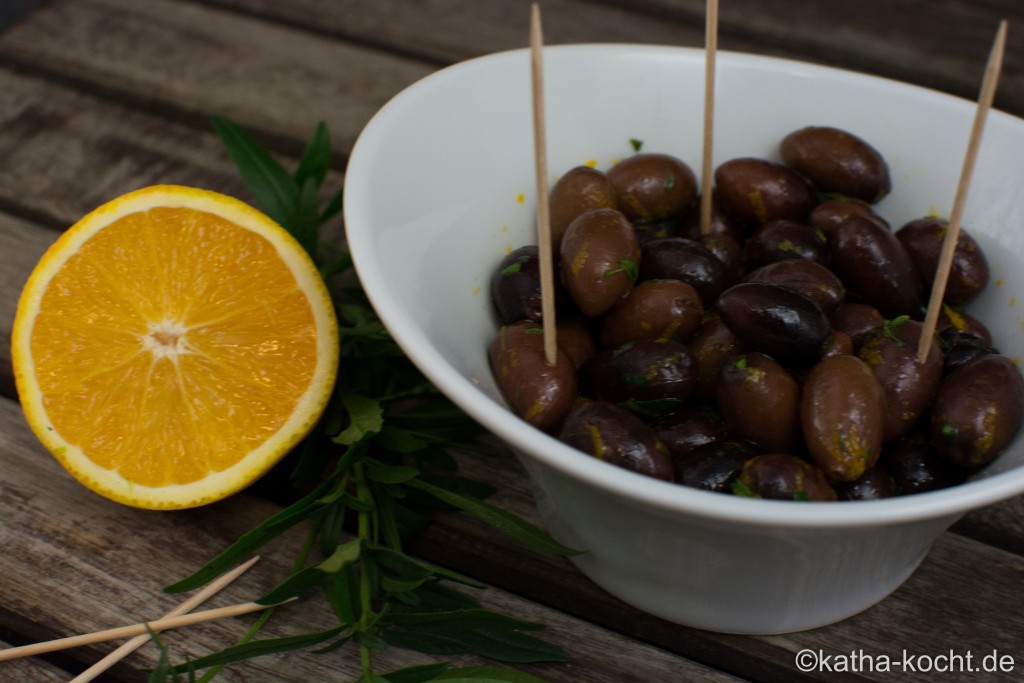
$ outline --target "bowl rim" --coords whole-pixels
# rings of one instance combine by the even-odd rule
[[[949,517],[951,522],[961,514],[1024,493],[1024,466],[936,491],[874,501],[839,501],[815,506],[809,515],[806,502],[746,498],[701,490],[654,479],[599,461],[526,424],[475,386],[436,351],[392,291],[374,256],[368,226],[374,225],[367,200],[373,183],[361,169],[384,138],[396,110],[402,109],[439,81],[461,78],[464,73],[509,60],[527,60],[529,49],[521,48],[482,55],[441,68],[400,91],[373,116],[356,139],[345,171],[343,212],[347,239],[356,272],[373,307],[400,347],[431,382],[486,429],[512,447],[519,454],[592,487],[619,496],[633,504],[658,510],[662,515],[687,515],[712,520],[764,527],[828,528],[899,524]],[[798,75],[850,79],[887,88],[910,89],[920,95],[973,111],[976,104],[957,96],[879,76],[797,60],[732,51],[719,51],[716,55],[716,70],[750,66],[782,70]],[[575,43],[545,47],[545,69],[557,68],[559,56],[582,58],[595,51],[631,57],[645,54],[677,57],[682,61],[703,61],[703,48],[621,43]],[[1014,119],[1024,126],[1024,120],[995,110],[989,115]]]

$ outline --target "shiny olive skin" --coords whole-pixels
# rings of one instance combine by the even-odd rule
[[[961,331],[954,327],[948,327],[938,332],[938,342],[943,351],[943,374],[948,374],[970,361],[980,356],[998,352],[980,336],[971,332]]]
[[[528,423],[544,431],[550,431],[557,427],[572,407],[578,391],[576,370],[569,356],[559,347],[554,366],[548,364],[544,348],[543,330],[533,321],[521,321],[510,325],[502,326],[488,349],[489,362],[498,387],[513,411]]]
[[[710,234],[697,237],[696,241],[707,250],[720,262],[722,269],[721,289],[723,290],[739,282],[743,277],[745,270],[744,250],[742,243],[725,234],[718,235]]]
[[[509,324],[523,320],[542,321],[542,305],[539,262],[539,249],[534,245],[527,245],[514,250],[500,261],[492,277],[490,289],[493,303],[503,324]]]
[[[586,321],[577,315],[572,316],[559,316],[556,324],[556,328],[558,345],[567,353],[576,369],[578,369],[597,352],[597,348],[592,331]]]
[[[687,346],[673,341],[638,340],[614,349],[608,349],[595,354],[580,370],[581,383],[587,395],[595,398],[619,403],[630,401],[657,401],[667,399],[685,401],[690,398],[696,385],[697,375],[696,360]]]
[[[813,209],[807,219],[807,223],[813,228],[821,232],[827,241],[840,224],[852,215],[858,215],[875,220],[888,228],[888,223],[872,209],[870,205],[858,200],[846,198],[836,198],[823,201]]]
[[[954,306],[961,306],[973,301],[987,286],[989,279],[989,269],[986,257],[978,244],[965,230],[960,229],[942,301]],[[948,229],[948,220],[928,217],[910,221],[894,233],[910,255],[921,277],[924,290],[930,292],[939,261],[944,237]]]
[[[607,171],[607,177],[615,191],[618,207],[630,221],[641,223],[657,222],[680,215],[692,206],[697,197],[697,179],[689,166],[674,156],[657,153],[639,153],[620,161]]]
[[[898,495],[908,495],[947,488],[964,481],[969,470],[954,465],[939,457],[926,438],[919,438],[917,434],[886,445],[878,464],[891,476]]]
[[[696,398],[703,402],[714,402],[719,372],[728,359],[740,351],[740,342],[723,322],[717,312],[713,310],[707,314],[688,345],[697,362],[697,377]]]
[[[674,459],[678,459],[696,448],[725,438],[726,434],[724,425],[721,420],[713,416],[708,411],[689,406],[659,417],[652,425],[659,437],[666,446]]]
[[[770,499],[800,501],[833,501],[837,499],[837,495],[822,472],[813,465],[793,455],[772,453],[756,456],[746,461],[733,488],[736,493]]]
[[[841,481],[854,481],[878,461],[882,448],[885,411],[885,397],[883,389],[867,364],[855,356],[839,355],[824,359],[810,371],[804,381],[800,412],[805,443],[813,460],[825,473],[829,479]]]
[[[947,375],[940,383],[931,413],[930,441],[939,456],[957,465],[968,467],[981,467],[993,461],[1015,436],[1024,417],[1024,382],[1018,369],[1008,357],[990,353],[974,359]]]
[[[552,186],[549,196],[549,221],[552,239],[552,245],[556,253],[560,248],[561,240],[572,221],[589,210],[601,208],[617,208],[615,191],[605,174],[599,170],[585,166],[577,166],[566,173]]]
[[[801,259],[790,259],[765,265],[748,273],[744,279],[745,282],[758,282],[776,285],[801,294],[815,302],[826,315],[830,315],[845,302],[845,289],[841,281],[826,267],[818,263]]]
[[[806,224],[791,220],[780,219],[768,222],[757,228],[746,242],[745,249],[746,262],[748,269],[755,269],[768,264],[789,259],[800,259],[824,264],[828,258],[828,249],[823,235]]]
[[[576,306],[584,315],[593,317],[605,313],[632,288],[637,264],[640,259],[640,247],[631,225],[619,211],[612,209],[594,209],[579,216],[571,223],[562,239],[559,259],[563,282]]]
[[[900,241],[884,227],[871,219],[860,216],[852,216],[838,226],[830,241],[831,268],[843,282],[849,294],[875,307],[887,318],[918,314],[922,301],[922,288],[915,264]]]
[[[674,279],[681,280],[691,285],[698,293],[705,308],[710,307],[724,287],[725,272],[721,262],[706,248],[698,242],[680,237],[668,237],[649,241],[642,246],[639,273],[639,280],[662,279]]]
[[[889,441],[909,433],[927,409],[942,377],[943,357],[938,341],[933,336],[929,351],[923,363],[918,361],[918,350],[923,326],[919,322],[901,318],[887,323],[873,331],[867,338],[861,347],[858,355],[871,369],[885,392],[886,404],[883,440]]]
[[[857,479],[851,482],[833,482],[832,486],[836,490],[839,500],[876,500],[888,498],[897,495],[897,487],[892,477],[880,464],[876,464]]]
[[[785,164],[806,176],[822,192],[839,194],[875,204],[890,192],[892,186],[888,166],[881,154],[867,142],[847,131],[827,126],[809,126],[789,133],[780,143],[780,153]]]
[[[739,475],[745,462],[760,453],[757,448],[746,442],[734,440],[722,440],[708,443],[697,447],[680,456],[673,456],[675,482],[680,484],[700,489],[724,493],[731,493],[732,485]]]
[[[794,452],[800,441],[800,426],[799,419],[800,389],[796,381],[782,365],[763,353],[749,352],[734,357],[721,367],[716,392],[717,406],[730,432],[760,446],[767,452]]]
[[[620,466],[638,473],[669,481],[674,477],[672,463],[667,449],[650,426],[627,410],[609,402],[601,401],[580,401],[566,417],[558,434],[559,439],[570,446],[613,465]]]
[[[812,184],[801,174],[781,164],[758,158],[737,158],[718,165],[714,173],[716,191],[725,210],[742,223],[752,227],[774,220],[783,219],[805,221],[818,202],[818,193]]]
[[[704,310],[698,293],[691,285],[679,280],[647,280],[638,283],[615,305],[605,318],[600,335],[601,345],[606,348],[614,348],[633,341],[667,339],[684,343],[688,341],[699,325],[704,315]]]
[[[826,358],[838,355],[855,355],[854,345],[851,337],[843,331],[834,331],[821,357]]]
[[[948,328],[953,328],[959,331],[971,333],[984,341],[988,345],[992,345],[992,335],[986,325],[976,318],[965,312],[952,310],[949,306],[944,304],[940,311],[936,326],[936,330],[940,333]]]
[[[868,335],[876,328],[885,322],[884,316],[874,307],[867,304],[854,302],[845,302],[829,315],[829,320],[833,329],[838,332],[843,332],[850,336],[853,343],[854,351],[858,350]]]
[[[786,366],[810,366],[820,358],[832,333],[827,317],[818,305],[808,298],[789,289],[775,285],[756,282],[745,282],[730,288],[721,294],[715,305],[723,322],[740,341],[744,348],[764,352]]]

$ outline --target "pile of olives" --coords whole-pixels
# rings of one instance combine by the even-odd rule
[[[637,152],[603,172],[583,165],[566,172],[550,190],[552,246],[557,266],[557,362],[549,365],[544,352],[538,248],[527,244],[506,255],[494,270],[490,293],[502,325],[488,352],[497,384],[513,410],[528,423],[593,456],[652,477],[719,492],[784,500],[861,500],[924,492],[956,484],[997,457],[1015,435],[1024,415],[1024,381],[1014,363],[994,349],[988,329],[962,309],[985,289],[990,275],[984,253],[965,229],[960,233],[937,330],[924,363],[917,360],[921,325],[947,222],[926,216],[894,230],[872,206],[892,190],[888,164],[875,148],[849,131],[814,125],[792,132],[780,142],[781,163],[757,158],[735,158],[715,168],[710,229],[700,229],[697,179],[686,163],[668,154]]]

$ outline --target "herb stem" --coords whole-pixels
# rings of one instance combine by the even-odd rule
[[[372,593],[368,571],[368,567],[364,564],[360,573],[360,615],[357,631],[360,635],[368,633],[371,627],[372,619]],[[353,467],[353,477],[355,484],[357,498],[362,502],[373,506],[373,497],[367,482],[364,464],[360,461],[355,463]],[[375,531],[373,523],[374,509],[358,512],[358,536],[364,543],[375,542]],[[373,680],[372,659],[370,649],[360,638],[360,650],[361,662],[364,676],[367,681]]]

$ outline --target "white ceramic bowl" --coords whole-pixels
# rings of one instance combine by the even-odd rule
[[[532,478],[545,525],[563,543],[589,551],[573,560],[586,575],[621,599],[655,615],[690,626],[733,633],[775,633],[805,629],[840,620],[876,603],[898,587],[921,562],[935,538],[965,512],[1024,492],[1024,446],[1018,441],[975,481],[946,490],[884,501],[816,504],[737,498],[657,481],[596,460],[523,423],[506,409],[490,373],[485,349],[497,330],[487,288],[493,267],[509,249],[535,242],[533,156],[528,51],[489,55],[444,69],[409,87],[381,109],[359,137],[347,168],[345,215],[348,237],[359,275],[377,311],[407,353],[448,396],[516,450]],[[973,103],[901,83],[796,62],[723,52],[717,59],[715,164],[740,156],[778,158],[777,145],[786,133],[806,125],[833,125],[862,136],[882,152],[890,165],[895,190],[876,208],[895,226],[935,211],[948,217],[974,113]],[[700,50],[628,45],[578,45],[546,48],[544,59],[549,167],[554,175],[591,160],[603,169],[632,152],[630,138],[644,141],[644,151],[671,152],[700,169],[704,60]],[[988,252],[993,283],[971,311],[988,324],[1001,351],[1016,359],[1024,357],[1021,297],[1024,292],[1024,121],[994,111],[989,118],[963,223]]]

